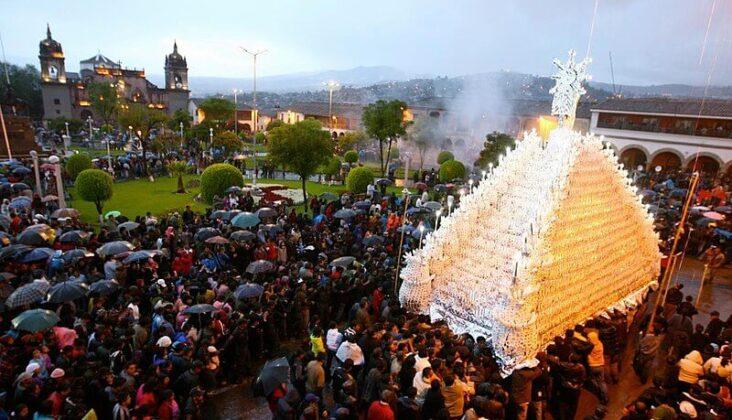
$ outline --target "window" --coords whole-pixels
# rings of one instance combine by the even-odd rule
[[[56,114],[60,114],[60,110],[56,109]]]
[[[54,100],[54,104],[56,105],[60,105],[60,100],[59,98],[55,98]]]

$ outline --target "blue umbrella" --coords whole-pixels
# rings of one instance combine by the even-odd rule
[[[246,283],[241,285],[235,290],[234,294],[236,298],[241,300],[249,298],[257,297],[261,296],[264,290],[264,287],[258,284],[254,283]]]
[[[241,228],[246,228],[255,226],[261,222],[260,218],[255,214],[248,212],[242,212],[237,215],[231,219],[231,225]]]
[[[714,231],[714,233],[729,241],[732,240],[732,232],[725,230],[717,228]]]
[[[22,176],[30,174],[32,171],[32,170],[24,166],[16,166],[12,171],[12,173],[18,175],[22,175]]]
[[[146,261],[155,254],[151,252],[146,250],[139,251],[133,252],[129,255],[123,260],[123,264],[128,264],[141,261]]]
[[[355,208],[368,210],[371,206],[371,202],[367,200],[362,200],[364,201],[358,201],[353,204],[354,209]]]
[[[20,330],[28,331],[33,333],[50,328],[57,324],[60,320],[56,313],[52,311],[44,309],[32,309],[23,312],[12,320],[13,328]]]
[[[209,238],[216,236],[221,236],[221,232],[214,228],[203,228],[198,230],[194,236],[194,240],[198,242],[202,242]]]
[[[670,195],[670,196],[675,197],[685,197],[687,192],[685,189],[682,189],[679,188],[671,190]]]
[[[34,249],[20,258],[20,263],[30,263],[42,261],[47,260],[54,254],[55,250],[45,247],[41,247],[43,248],[38,248]]]
[[[707,226],[712,223],[715,223],[715,221],[709,218],[702,217],[695,222],[696,225],[700,227],[705,226]]]
[[[10,208],[20,210],[18,209],[30,208],[32,202],[30,198],[23,196],[19,197],[17,197],[12,200],[10,204]]]
[[[61,258],[67,263],[71,263],[84,258],[90,258],[94,256],[94,253],[80,248],[76,248],[78,249],[73,249],[68,251],[63,254]]]
[[[326,217],[322,214],[317,214],[313,219],[313,225],[316,225],[322,222],[325,218]]]
[[[11,188],[15,191],[20,191],[32,189],[26,184],[21,182],[17,183],[12,184]]]
[[[335,218],[344,219],[350,219],[356,216],[356,212],[350,209],[342,209],[337,211],[334,215]]]

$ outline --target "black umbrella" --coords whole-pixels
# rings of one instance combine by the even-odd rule
[[[149,251],[145,250],[137,251],[131,253],[123,260],[123,264],[130,264],[135,262],[146,261],[155,254]]]
[[[333,266],[346,268],[353,263],[356,259],[355,257],[349,256],[345,256],[333,260],[329,264]]]
[[[89,237],[89,233],[84,231],[78,230],[73,230],[63,234],[59,237],[59,241],[63,243],[71,243],[78,244],[86,241]]]
[[[132,244],[126,241],[115,241],[106,243],[97,249],[97,254],[102,258],[119,254],[129,251],[131,251],[135,248]]]
[[[53,285],[49,290],[47,296],[47,301],[51,303],[61,303],[75,300],[85,296],[88,291],[88,287],[84,284],[75,282],[66,281]]]
[[[8,308],[15,308],[33,304],[39,302],[44,299],[45,292],[38,287],[35,283],[30,283],[22,286],[13,291],[7,299],[6,304]]]
[[[259,209],[255,213],[260,219],[268,217],[275,217],[277,216],[277,212],[273,209],[268,207],[263,207]]]
[[[370,208],[372,204],[369,200],[365,200],[361,201],[358,201],[353,204],[353,207],[356,208],[366,210],[370,209]]]
[[[45,234],[40,231],[34,230],[26,230],[18,235],[17,242],[24,245],[35,246],[39,246],[48,245],[47,238]]]
[[[73,249],[68,251],[63,254],[61,258],[66,263],[71,263],[84,258],[90,258],[94,256],[94,253],[90,252],[85,249],[76,248],[78,249]]]
[[[234,294],[236,298],[241,300],[249,298],[257,297],[261,296],[264,290],[264,287],[258,284],[254,283],[246,283],[241,285],[235,290]]]
[[[197,304],[189,307],[183,311],[186,314],[200,314],[209,313],[213,312],[217,310],[213,305],[207,304]]]
[[[15,191],[21,191],[30,189],[30,188],[27,184],[20,182],[18,183],[14,183],[11,188]]]
[[[203,228],[198,230],[194,236],[194,240],[198,242],[203,242],[207,239],[213,237],[222,235],[218,229],[208,227],[210,228]]]
[[[244,230],[240,230],[242,231],[237,231],[232,233],[229,238],[231,240],[239,242],[245,242],[249,241],[256,240],[257,238],[256,234],[250,231]]]
[[[25,254],[33,250],[33,247],[28,245],[22,244],[13,244],[1,249],[0,250],[0,262],[16,259]]]
[[[393,184],[393,181],[389,179],[385,178],[380,178],[376,180],[376,185],[383,186],[389,186]]]
[[[257,380],[262,385],[265,395],[270,395],[281,383],[290,383],[290,367],[287,359],[283,357],[278,359],[267,361],[264,366]]]
[[[275,268],[274,264],[266,260],[260,259],[249,264],[246,269],[246,272],[254,274],[270,272],[274,270]]]
[[[350,219],[354,217],[355,217],[356,213],[354,210],[348,209],[341,209],[336,212],[335,211],[334,217],[340,219]]]
[[[275,234],[280,233],[284,232],[283,228],[281,226],[274,224],[268,224],[260,227],[260,229],[267,231],[270,235],[277,235]]]
[[[384,240],[382,236],[374,235],[363,239],[363,244],[367,246],[371,246],[378,245],[382,244]]]
[[[105,296],[111,294],[115,292],[119,289],[120,285],[114,280],[101,280],[91,284],[89,287],[89,291],[96,294],[101,296]]]
[[[56,313],[52,311],[43,309],[32,309],[23,312],[12,320],[12,324],[15,329],[33,332],[41,331],[52,327],[57,324],[60,320]]]
[[[5,215],[0,215],[0,226],[1,226],[6,229],[9,229],[10,225],[11,225],[12,221],[9,216]]]
[[[225,220],[229,220],[230,218],[230,212],[225,210],[216,210],[211,213],[209,217],[212,220],[218,219]]]

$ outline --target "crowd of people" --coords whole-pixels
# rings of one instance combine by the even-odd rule
[[[96,231],[75,217],[53,217],[53,209],[41,200],[26,207],[8,206],[2,224],[0,295],[5,303],[0,314],[0,419],[88,418],[113,419],[199,419],[212,415],[213,395],[224,386],[245,383],[266,400],[274,419],[433,419],[574,418],[583,389],[592,392],[599,402],[593,418],[604,417],[610,388],[617,385],[623,361],[630,357],[641,383],[654,383],[623,414],[630,419],[701,415],[723,418],[730,413],[730,320],[715,313],[706,325],[694,325],[695,306],[678,285],[671,289],[651,328],[647,328],[655,296],[630,312],[593,319],[568,331],[537,355],[538,366],[519,370],[504,378],[486,338],[454,334],[444,325],[403,311],[394,292],[398,251],[418,246],[419,235],[404,234],[421,223],[429,225],[433,212],[410,212],[404,221],[404,198],[372,186],[367,197],[348,195],[314,198],[304,214],[282,205],[264,209],[247,193],[236,199],[223,200],[203,215],[187,209],[162,216],[141,215],[132,220],[111,214]],[[269,387],[256,379],[264,361],[283,357],[287,360],[289,378]],[[445,203],[449,190],[431,188],[435,181],[430,179],[421,196],[410,199],[411,207],[433,199]],[[236,227],[230,219],[241,211],[255,211],[262,222],[247,229]],[[44,309],[42,320],[18,327],[11,321],[33,309]],[[19,238],[31,231],[39,232],[40,242],[28,247]],[[1,189],[7,200],[26,192]],[[45,258],[30,257],[40,248],[51,248]],[[343,209],[355,209],[349,216],[337,215]],[[668,214],[662,223],[673,224]]]

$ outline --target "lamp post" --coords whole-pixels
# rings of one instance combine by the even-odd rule
[[[439,227],[439,221],[442,213],[442,209],[438,209],[435,213],[435,229],[436,231]]]
[[[65,157],[68,153],[68,143],[66,143],[71,141],[71,139],[69,127],[69,122],[67,121],[63,124],[65,124],[66,137],[64,139],[62,135],[62,137],[64,150],[64,153]]]
[[[55,155],[49,157],[49,163],[54,164],[54,172],[56,180],[57,192],[59,208],[66,208],[62,175],[61,170],[60,159]]]
[[[32,156],[35,177],[36,189],[37,194],[42,197],[42,193],[40,179],[38,160],[38,155],[36,151],[31,149],[30,154],[31,158]]]
[[[233,88],[234,100],[235,107],[234,112],[234,118],[235,134],[239,135],[238,134],[238,117],[237,113],[238,109],[238,104],[237,97],[238,89],[235,88],[234,90]]]
[[[330,128],[332,131],[333,127],[332,103],[333,94],[334,90],[335,90],[341,85],[336,81],[332,80],[325,83],[325,84],[329,92],[329,120]]]
[[[87,122],[89,126],[89,139],[90,145],[92,142],[92,132],[93,128],[92,127],[92,123],[93,121],[91,117],[88,117]]]
[[[256,71],[257,57],[261,54],[267,53],[266,49],[261,50],[253,51],[248,50],[243,47],[239,47],[243,52],[251,56],[253,60],[253,105],[252,110],[253,128],[254,144],[255,148],[254,152],[254,156],[253,181],[253,186],[256,187],[257,183],[257,172],[256,149],[256,137],[258,121],[258,114],[256,100]]]
[[[468,180],[470,192],[471,193],[473,192],[473,188],[474,180],[472,178]]]
[[[112,159],[110,148],[110,141],[108,137],[105,140],[106,144],[108,161],[108,170],[111,176],[114,177],[114,172],[113,168]]]
[[[181,141],[181,148],[183,144],[183,124],[182,120],[179,124],[180,135]]]
[[[398,283],[399,275],[401,264],[401,258],[403,251],[403,246],[405,233],[408,205],[409,207],[410,195],[409,190],[405,187],[402,192],[404,199],[404,211],[402,217],[401,231],[400,240],[397,258],[397,262],[395,271],[394,286],[394,294],[398,296]]]
[[[419,244],[420,250],[422,247],[422,242],[425,229],[424,225],[422,224],[420,224],[418,230],[419,228],[420,234],[420,246]]]

